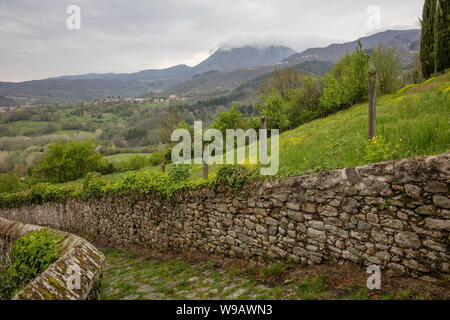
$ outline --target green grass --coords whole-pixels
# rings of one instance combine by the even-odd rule
[[[313,280],[306,280],[300,283],[298,283],[297,288],[301,300],[317,300],[326,295],[327,288],[326,279],[325,275],[319,275]]]
[[[145,156],[147,157],[151,155],[151,153],[118,153],[120,154],[108,155],[110,156],[105,156],[105,159],[115,163],[123,161],[127,161],[131,158],[138,155],[141,156]]]

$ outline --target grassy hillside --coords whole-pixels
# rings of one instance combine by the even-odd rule
[[[418,155],[427,155],[443,153],[449,150],[450,144],[450,73],[445,76],[431,79],[419,85],[412,85],[404,88],[395,94],[381,97],[377,101],[377,140],[368,144],[368,108],[367,103],[354,106],[349,109],[323,119],[317,120],[284,133],[280,137],[280,175],[291,175],[314,171],[357,165],[395,158],[403,158]]]

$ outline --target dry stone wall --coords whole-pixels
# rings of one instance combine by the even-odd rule
[[[442,155],[398,160],[314,174],[253,183],[237,193],[227,187],[219,187],[215,190],[206,188],[184,192],[169,200],[156,195],[113,196],[87,202],[74,199],[59,203],[50,203],[0,211],[0,215],[10,219],[48,226],[91,237],[121,248],[134,247],[181,251],[192,250],[228,256],[255,258],[267,255],[277,259],[290,259],[305,263],[318,263],[332,259],[344,259],[367,265],[376,264],[383,268],[388,267],[401,273],[422,274],[426,273],[449,274],[449,241],[450,221],[449,178],[449,153]]]
[[[91,244],[84,239],[72,234],[66,232],[56,231],[54,236],[62,236],[60,247],[61,257],[23,289],[14,296],[12,300],[96,300],[100,298],[100,291],[104,259],[104,255],[100,252]],[[27,233],[40,230],[43,227],[7,220],[0,217],[0,254],[4,254],[15,241]]]

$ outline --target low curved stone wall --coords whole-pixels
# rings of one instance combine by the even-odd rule
[[[450,153],[436,156],[411,158],[270,181],[252,183],[237,193],[225,187],[219,187],[215,190],[206,188],[184,192],[175,196],[172,202],[157,195],[113,196],[97,200],[85,201],[73,199],[64,202],[25,206],[21,208],[0,210],[0,215],[10,219],[48,226],[96,239],[118,248],[136,247],[178,251],[193,250],[221,255],[254,258],[267,255],[277,259],[291,259],[305,263],[320,263],[326,259],[345,259],[368,265],[376,264],[383,268],[388,267],[402,273],[444,273],[449,274],[450,212],[448,186],[450,179]]]
[[[63,237],[60,246],[61,257],[46,270],[23,289],[14,296],[12,300],[93,300],[99,298],[104,259],[104,255],[86,240],[75,235],[60,231],[56,231],[55,235]],[[0,218],[0,253],[4,253],[12,243],[24,235],[30,232],[39,230],[43,228],[39,226],[21,223]]]

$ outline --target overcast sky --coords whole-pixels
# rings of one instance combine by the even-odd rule
[[[222,45],[263,44],[280,44],[289,46],[297,51],[317,46],[325,46],[333,42],[350,41],[381,30],[372,30],[366,25],[370,16],[366,9],[373,4],[380,8],[380,28],[384,30],[390,28],[417,28],[424,0],[227,0],[0,0],[0,81],[20,81],[72,74],[119,72],[134,72],[145,69],[163,68],[178,64],[196,65]],[[81,29],[69,30],[65,24],[69,16],[66,12],[68,5],[78,5],[81,10]]]

